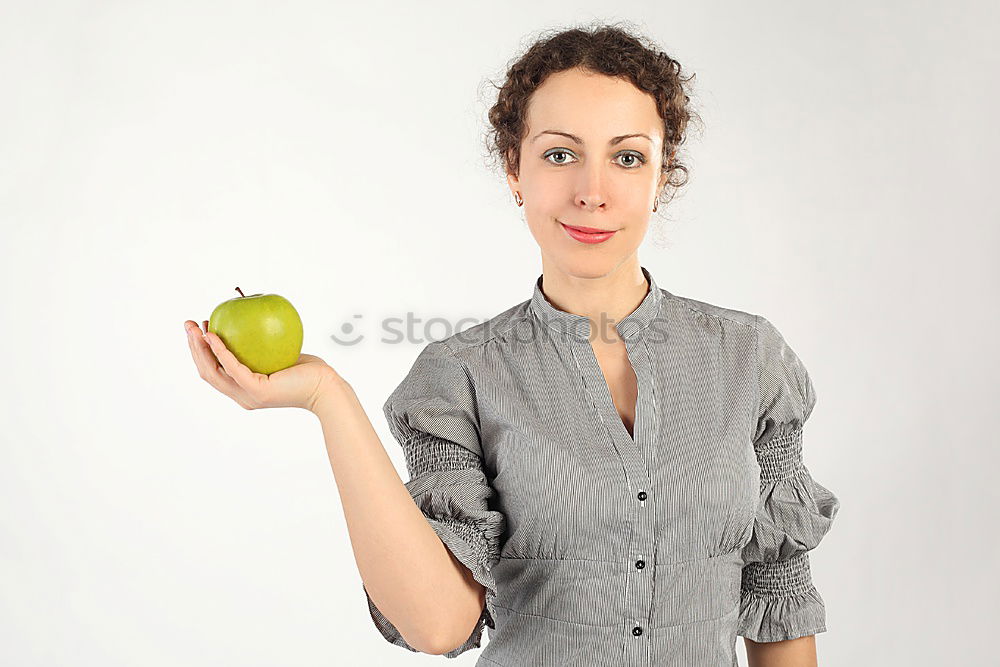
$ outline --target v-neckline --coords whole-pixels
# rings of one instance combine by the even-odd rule
[[[590,341],[586,341],[585,347],[588,349],[601,382],[602,387],[600,391],[603,407],[608,417],[612,417],[616,425],[615,429],[634,446],[637,442],[635,435],[638,431],[640,418],[640,397],[642,389],[638,373],[631,359],[628,355],[628,345],[623,339],[621,344],[625,345],[626,353],[625,359],[632,371],[636,381],[636,398],[632,423],[632,432],[627,428],[614,402],[612,391],[596,353]]]

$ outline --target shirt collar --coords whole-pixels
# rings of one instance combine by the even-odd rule
[[[558,309],[549,302],[542,291],[543,274],[536,279],[530,305],[531,310],[540,321],[551,328],[574,337],[589,340],[590,336],[590,321],[588,317],[574,314]],[[618,334],[623,338],[631,338],[646,330],[658,314],[663,296],[651,274],[645,267],[640,267],[648,283],[648,292],[642,301],[634,311],[615,324]]]

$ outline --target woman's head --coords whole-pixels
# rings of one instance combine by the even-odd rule
[[[685,84],[693,77],[681,78],[679,63],[654,47],[647,46],[637,37],[617,27],[601,26],[591,30],[572,28],[535,42],[509,69],[488,116],[491,127],[489,151],[500,163],[515,199],[522,198],[526,221],[546,260],[573,275],[603,276],[634,255],[645,234],[652,211],[672,199],[674,189],[687,182],[687,169],[678,159],[677,150],[685,140],[688,122],[693,116]],[[595,244],[583,243],[569,235],[561,224],[617,231],[608,241]]]

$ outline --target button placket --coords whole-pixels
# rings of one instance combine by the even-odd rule
[[[647,270],[642,268],[651,288],[643,301],[633,312],[616,325],[638,383],[638,391],[635,420],[631,435],[622,422],[590,340],[591,326],[588,318],[556,309],[547,299],[541,289],[541,276],[536,282],[531,307],[535,314],[552,329],[559,333],[553,338],[558,346],[566,343],[583,384],[583,394],[592,407],[621,462],[624,481],[632,493],[637,493],[639,507],[622,504],[623,519],[632,525],[625,553],[616,555],[628,559],[620,564],[625,567],[625,603],[621,625],[625,665],[645,665],[649,659],[649,642],[628,642],[628,633],[637,638],[643,634],[652,615],[655,562],[647,564],[642,554],[655,553],[656,535],[656,514],[653,508],[647,509],[645,502],[653,481],[650,476],[655,467],[660,430],[656,367],[644,338],[651,322],[661,313],[662,294]]]
[[[629,573],[626,578],[626,621],[623,628],[626,633],[631,632],[633,638],[641,636],[645,631],[645,624],[651,616],[653,600],[653,569],[648,569],[644,554],[652,553],[655,543],[655,514],[646,506],[647,490],[651,484],[649,459],[654,456],[657,422],[651,383],[654,377],[641,342],[641,332],[630,332],[633,336],[624,339],[639,386],[633,436],[629,436],[617,414],[607,386],[592,350],[582,350],[581,361],[592,386],[597,387],[601,399],[595,402],[616,446],[633,489],[638,505],[630,509],[635,526],[628,546],[627,565]],[[625,642],[627,664],[645,664],[648,642],[630,642]],[[585,346],[590,347],[589,341],[584,341]]]

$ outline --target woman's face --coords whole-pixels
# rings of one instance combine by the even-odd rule
[[[507,176],[512,191],[522,193],[526,222],[541,250],[544,265],[554,266],[565,273],[581,277],[599,277],[609,273],[635,254],[644,237],[655,200],[667,179],[661,172],[663,129],[654,98],[625,80],[575,69],[550,75],[531,97],[527,117],[527,133],[521,144],[519,177]],[[590,244],[571,235],[562,224],[615,231],[608,240]],[[647,135],[616,139],[622,135]]]

